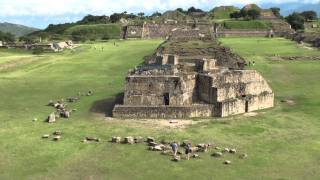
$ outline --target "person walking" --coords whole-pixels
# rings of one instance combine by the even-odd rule
[[[191,148],[191,143],[189,143],[185,146],[185,150],[186,158],[188,161],[190,159],[190,155],[192,151]]]
[[[176,142],[173,142],[171,145],[171,147],[173,152],[173,156],[176,157],[178,149],[178,146]]]

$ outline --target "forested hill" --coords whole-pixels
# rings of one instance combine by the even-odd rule
[[[17,24],[15,24],[4,22],[5,23],[0,23],[0,31],[5,32],[11,32],[9,33],[13,34],[18,37],[23,36],[27,34],[31,33],[38,30],[39,29],[34,28],[21,25]]]

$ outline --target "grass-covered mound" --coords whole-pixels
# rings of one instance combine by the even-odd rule
[[[223,24],[226,29],[269,29],[271,28],[271,24],[269,22],[258,20],[251,20],[249,21],[225,21]]]
[[[305,48],[285,39],[245,38],[220,39],[224,45],[228,45],[247,59],[256,62],[255,67],[268,81],[276,95],[275,108],[258,112],[255,117],[239,116],[220,119],[213,118],[208,120],[194,119],[197,123],[182,129],[172,129],[151,123],[118,120],[114,121],[105,119],[104,113],[109,111],[110,101],[119,93],[123,91],[127,70],[141,63],[143,56],[151,53],[161,42],[156,40],[120,41],[114,47],[113,42],[88,45],[83,45],[75,50],[56,54],[47,54],[36,56],[24,51],[0,50],[0,92],[1,96],[0,107],[0,179],[258,179],[315,179],[319,179],[320,123],[319,118],[320,90],[320,66],[318,61],[273,61],[268,59],[275,54],[283,56],[320,56],[320,51]],[[157,152],[148,151],[145,145],[130,145],[112,144],[107,141],[113,136],[124,136],[153,136],[158,140],[190,140],[194,143],[213,142],[221,147],[235,147],[240,152],[247,152],[248,158],[244,160],[238,158],[238,154],[216,158],[210,157],[214,150],[200,155],[200,159],[183,160],[177,163],[170,161],[171,157],[162,155]],[[60,119],[54,124],[42,122],[53,109],[47,106],[48,101],[77,95],[78,92],[85,92],[93,89],[94,95],[81,97],[78,102],[69,106],[78,110],[68,120]],[[51,134],[56,130],[62,130],[62,139],[56,143],[50,139],[41,139],[42,134]],[[103,139],[100,143],[84,143],[80,141],[86,136],[94,136]],[[280,101],[284,99],[291,99],[296,103],[292,105]],[[229,166],[222,163],[227,159],[233,163]],[[35,118],[39,119],[35,122],[31,121]]]
[[[221,7],[216,7],[213,9],[212,9],[210,13],[213,18],[218,19],[228,19],[230,18],[230,14],[234,13],[235,12],[240,11],[239,9],[233,6],[219,6]]]
[[[84,39],[87,40],[91,40],[110,39],[118,39],[120,38],[121,28],[118,24],[98,24],[96,25],[77,25],[70,28],[65,31],[65,34],[70,35],[74,40],[78,40],[75,38],[80,38],[80,40]]]

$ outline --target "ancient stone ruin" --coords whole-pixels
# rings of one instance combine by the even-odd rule
[[[129,71],[126,80],[125,90],[123,104],[114,106],[113,117],[136,118],[176,118],[199,117],[224,117],[258,110],[273,107],[274,103],[274,95],[272,90],[264,78],[256,70],[244,70],[245,64],[245,60],[236,54],[232,53],[230,49],[219,45],[215,40],[183,40],[171,39],[160,45],[153,55],[146,57],[145,64]]]

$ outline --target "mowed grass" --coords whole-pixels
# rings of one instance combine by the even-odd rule
[[[319,51],[306,49],[298,46],[293,42],[282,39],[248,38],[220,39],[226,45],[231,47],[247,59],[256,61],[254,68],[261,72],[271,85],[276,95],[276,108],[262,111],[255,117],[236,116],[222,119],[213,118],[184,129],[173,129],[145,126],[132,123],[111,123],[106,120],[103,113],[99,114],[91,112],[96,103],[111,98],[123,91],[124,79],[127,70],[141,63],[144,56],[152,52],[162,41],[155,40],[118,41],[118,47],[113,47],[113,42],[101,44],[83,45],[74,52],[68,51],[62,53],[39,56],[28,55],[37,60],[0,70],[0,92],[1,96],[0,107],[0,179],[197,179],[319,179],[320,145],[320,112],[318,108],[320,104],[320,73],[320,62],[312,61],[294,62],[276,62],[268,60],[272,54],[320,56]],[[248,159],[240,160],[237,155],[228,155],[219,159],[211,157],[211,153],[201,154],[201,158],[177,163],[172,162],[170,157],[161,155],[160,153],[148,151],[145,145],[120,145],[107,142],[113,135],[122,136],[152,136],[161,139],[182,141],[188,139],[195,143],[214,142],[221,147],[235,147],[240,153],[244,152],[248,154]],[[82,97],[79,102],[69,106],[78,110],[69,120],[60,120],[53,124],[42,122],[53,109],[44,105],[51,99],[57,99],[75,95],[93,89],[94,96]],[[63,132],[61,142],[40,139],[43,134],[51,134],[55,129]],[[102,143],[82,143],[81,140],[86,136],[96,136],[102,139]],[[290,106],[279,101],[287,97],[293,98],[297,105]],[[2,58],[21,54],[14,52],[7,52]],[[227,166],[222,163],[226,159],[232,160],[232,165]],[[38,122],[32,122],[32,118],[38,118]],[[98,110],[104,112],[103,107]]]

